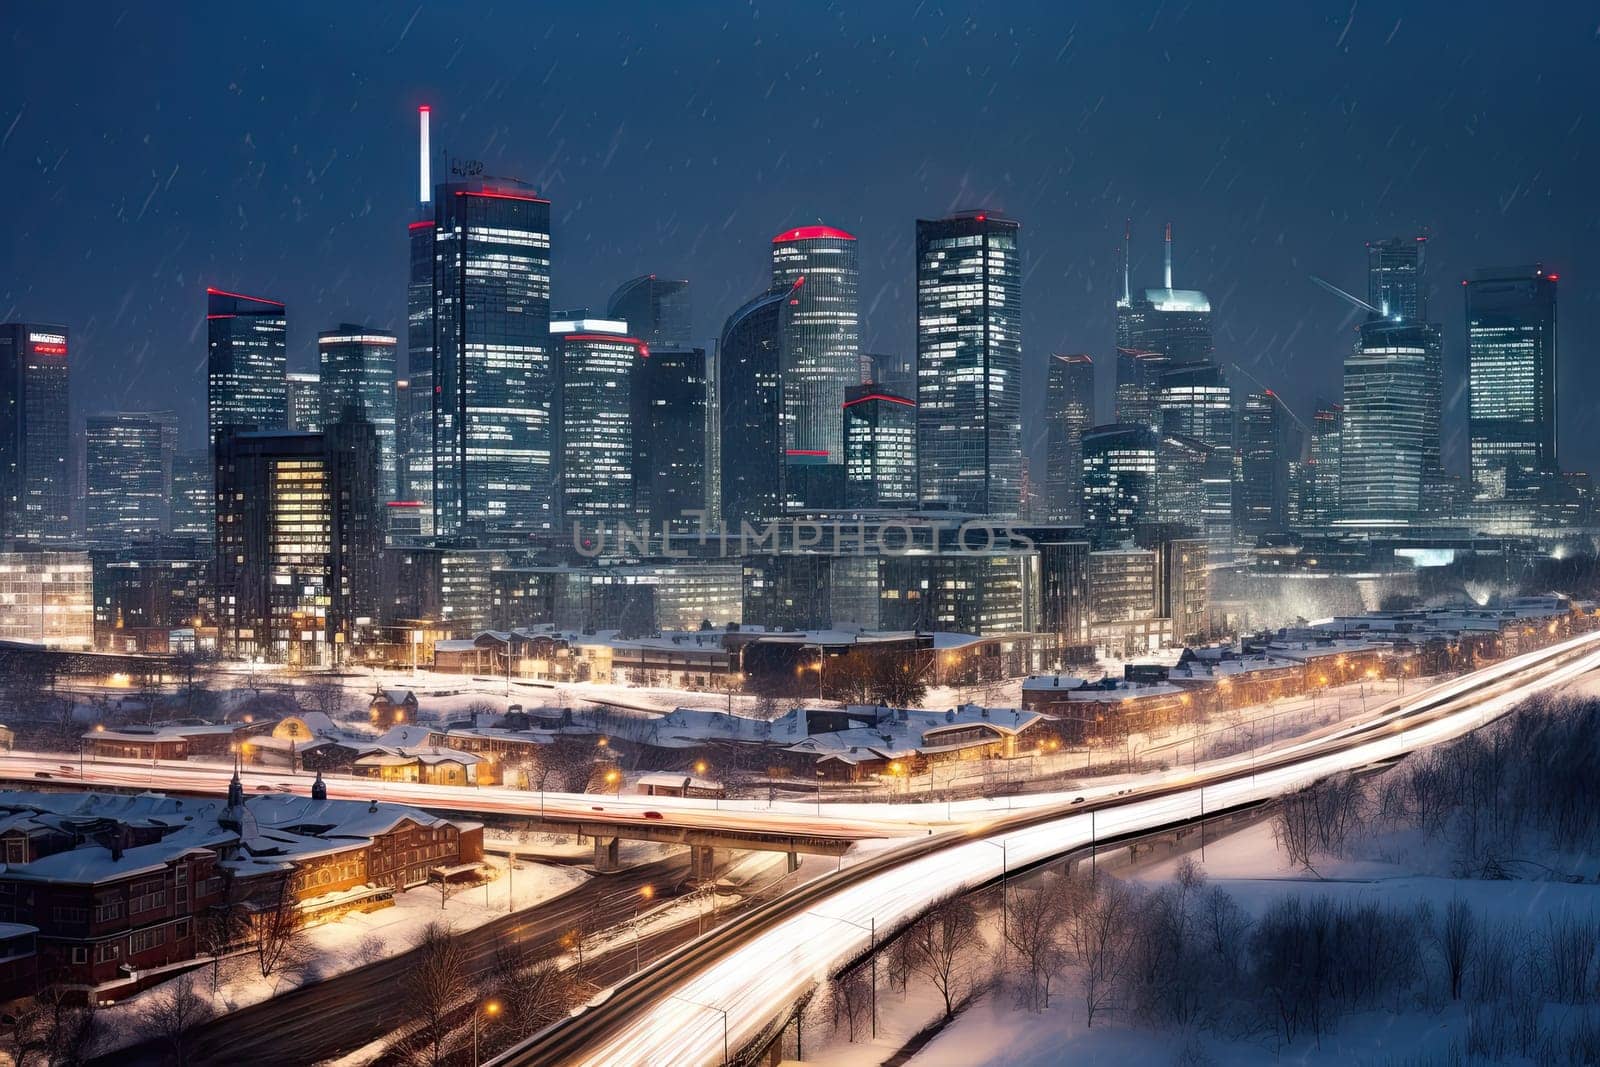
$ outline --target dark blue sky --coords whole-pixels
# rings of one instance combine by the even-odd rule
[[[78,410],[177,406],[196,444],[204,416],[204,286],[271,295],[289,303],[291,367],[313,364],[315,332],[345,319],[398,329],[404,321],[405,227],[415,196],[415,105],[433,105],[435,145],[536,183],[554,202],[555,307],[601,303],[617,281],[650,270],[692,278],[697,332],[710,338],[730,311],[765,284],[769,236],[793,224],[823,220],[861,237],[864,343],[878,351],[910,348],[913,219],[959,207],[986,205],[1023,221],[1025,346],[1033,378],[1050,351],[1092,352],[1108,420],[1116,249],[1125,215],[1135,220],[1135,283],[1159,284],[1161,222],[1175,221],[1178,285],[1206,288],[1218,313],[1218,356],[1282,394],[1302,416],[1316,395],[1336,396],[1354,317],[1306,280],[1311,272],[1360,291],[1366,239],[1429,227],[1434,318],[1446,324],[1446,456],[1462,463],[1464,363],[1460,278],[1473,266],[1539,261],[1561,274],[1561,446],[1564,467],[1600,467],[1593,336],[1600,325],[1596,196],[1600,15],[1592,4],[1327,4],[737,3],[586,3],[182,5],[18,5],[6,13],[0,76],[0,185],[10,214],[0,275],[0,318],[61,320],[73,328]]]

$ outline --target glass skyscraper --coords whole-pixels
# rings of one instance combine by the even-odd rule
[[[1083,436],[1083,521],[1091,538],[1100,543],[1115,543],[1132,535],[1134,524],[1155,520],[1158,462],[1161,435],[1144,423],[1105,425],[1093,428]]]
[[[321,378],[319,374],[308,372],[287,372],[286,377],[286,397],[287,429],[313,433],[321,428],[323,421],[321,389]]]
[[[627,322],[630,335],[653,347],[687,348],[691,338],[691,313],[689,283],[686,279],[668,279],[649,274],[630,279],[615,290],[608,301],[605,318]]]
[[[1239,442],[1240,476],[1236,494],[1238,532],[1246,539],[1280,533],[1287,528],[1290,461],[1298,459],[1299,451],[1293,426],[1292,416],[1280,398],[1271,389],[1247,394],[1240,418]]]
[[[1049,361],[1046,402],[1046,476],[1045,509],[1047,522],[1080,522],[1082,511],[1082,437],[1095,424],[1094,365],[1091,356],[1080,354],[1054,354]]]
[[[1132,290],[1129,274],[1129,253],[1125,243],[1123,258],[1123,293],[1116,306],[1117,378],[1116,382],[1117,420],[1123,423],[1144,423],[1161,427],[1160,396],[1163,375],[1175,365],[1211,362],[1214,354],[1211,304],[1203,291],[1173,288],[1171,224],[1166,226],[1164,287]]]
[[[1469,439],[1473,495],[1481,500],[1503,499],[1509,491],[1552,480],[1557,472],[1556,374],[1557,370],[1556,299],[1558,277],[1537,266],[1479,270],[1464,286],[1469,354]]]
[[[1340,518],[1339,502],[1343,419],[1343,405],[1319,399],[1313,412],[1308,460],[1304,469],[1305,477],[1300,518],[1303,525],[1310,527],[1324,526]]]
[[[627,324],[605,320],[582,320],[551,324],[560,363],[560,466],[561,510],[566,522],[601,520],[630,523],[634,518],[634,387],[637,362],[647,357],[650,349],[642,341],[619,332]]]
[[[218,433],[245,428],[272,430],[288,427],[286,367],[286,307],[280,302],[207,288],[208,378],[208,440],[214,448]]]
[[[170,532],[175,536],[192,537],[208,541],[214,538],[215,504],[213,485],[214,472],[208,448],[178,453],[173,459]]]
[[[1154,398],[1156,424],[1163,434],[1197,440],[1210,450],[1201,474],[1201,515],[1186,520],[1202,529],[1210,545],[1210,558],[1225,559],[1231,550],[1235,532],[1233,459],[1235,436],[1234,396],[1221,367],[1208,358],[1175,364],[1161,356],[1161,361],[1141,362],[1141,368],[1155,373]]]
[[[846,461],[846,505],[853,508],[915,508],[917,503],[916,408],[913,400],[886,392],[873,384],[849,388],[843,405],[844,421],[843,425]]]
[[[0,538],[32,542],[60,542],[71,537],[71,496],[68,465],[69,417],[68,331],[66,326],[34,323],[9,323],[0,325]]]
[[[634,363],[633,405],[634,484],[637,516],[658,531],[665,523],[675,528],[697,528],[701,519],[691,514],[707,507],[707,358],[703,348],[674,348],[651,345],[647,356]]]
[[[1438,496],[1436,488],[1446,482],[1441,459],[1443,388],[1442,352],[1443,348],[1442,329],[1429,321],[1425,270],[1427,239],[1423,234],[1368,242],[1368,304],[1377,309],[1377,314],[1391,322],[1424,325],[1426,330],[1420,336],[1425,344],[1427,360],[1424,399],[1425,436],[1423,461],[1424,501]]]
[[[1004,517],[1018,515],[1021,502],[1021,271],[1017,222],[984,212],[971,212],[916,223],[916,268],[919,494],[924,505],[939,502],[958,511]]]
[[[788,505],[799,507],[837,507],[843,504],[844,480],[843,428],[840,413],[847,388],[859,383],[859,276],[856,238],[841,230],[821,225],[797,227],[774,236],[771,245],[773,287],[791,289],[790,304],[782,340],[783,435]]]
[[[554,520],[556,378],[549,333],[550,263],[550,203],[521,182],[472,182],[442,183],[435,191],[434,354],[434,436],[435,532],[449,536],[467,529],[502,530],[550,529]]]
[[[1339,515],[1342,522],[1361,525],[1410,524],[1419,516],[1428,431],[1427,385],[1430,363],[1429,347],[1434,333],[1425,323],[1397,323],[1376,317],[1361,326],[1358,344],[1344,364],[1344,405],[1340,447]]]
[[[169,412],[122,412],[89,416],[86,420],[85,447],[86,476],[85,525],[89,538],[124,542],[153,537],[169,530],[172,511],[174,457],[176,442],[176,415]]]
[[[380,458],[380,497],[386,501],[394,499],[397,475],[396,408],[396,356],[399,340],[394,333],[346,323],[318,334],[320,373],[320,400],[319,427],[326,427],[341,419],[352,408],[359,409],[364,419],[372,424],[378,438]]]
[[[720,336],[717,362],[720,436],[720,509],[723,522],[737,532],[741,521],[754,523],[777,516],[785,502],[782,421],[783,404],[781,354],[793,286],[773,288],[743,305],[728,318]]]

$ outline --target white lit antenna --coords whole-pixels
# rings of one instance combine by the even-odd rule
[[[1172,265],[1172,225],[1169,220],[1165,227],[1164,253],[1165,257],[1165,268],[1164,287],[1168,290],[1172,289],[1173,274]]]
[[[418,108],[419,115],[420,155],[420,175],[419,202],[426,205],[431,202],[430,147],[430,121],[431,107],[424,105]]]

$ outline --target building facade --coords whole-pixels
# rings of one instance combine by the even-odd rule
[[[322,395],[322,380],[320,374],[312,372],[289,372],[285,375],[287,424],[286,429],[305,432],[315,432],[321,429],[324,419]]]
[[[176,415],[170,412],[122,412],[87,417],[85,431],[85,528],[89,538],[124,542],[151,537],[170,530],[173,507],[173,468],[176,440]]]
[[[1019,515],[1022,487],[1021,405],[1021,266],[1017,222],[984,212],[970,212],[916,223],[916,262],[919,495],[924,505],[938,502],[959,511],[999,516]]]
[[[1465,285],[1469,391],[1469,443],[1473,495],[1479,499],[1496,500],[1521,487],[1551,479],[1559,470],[1557,463],[1556,379],[1557,369],[1556,301],[1558,276],[1535,266],[1477,271]]]
[[[218,434],[245,429],[268,431],[287,428],[287,378],[286,307],[280,302],[208,288],[207,334],[208,338],[208,442],[214,449]]]
[[[1091,356],[1080,354],[1054,354],[1049,361],[1046,402],[1046,455],[1045,518],[1051,522],[1076,522],[1081,520],[1082,488],[1082,436],[1095,425],[1094,366]]]
[[[917,504],[917,422],[915,401],[887,393],[870,384],[847,389],[843,410],[844,443],[846,463],[846,505],[853,508],[915,508]]]
[[[1119,423],[1096,427],[1085,434],[1083,440],[1083,522],[1090,536],[1100,543],[1113,543],[1131,535],[1134,524],[1155,520],[1159,435],[1145,423]]]
[[[1408,524],[1416,520],[1421,504],[1427,432],[1427,384],[1431,332],[1425,324],[1372,319],[1361,326],[1357,347],[1344,363],[1344,406],[1340,448],[1340,522],[1370,525]]]
[[[782,421],[782,337],[788,321],[791,287],[773,289],[747,302],[726,320],[718,346],[718,386],[720,446],[720,514],[723,522],[737,531],[741,522],[756,522],[779,515],[785,502]]]
[[[379,441],[380,494],[385,501],[394,499],[398,465],[396,391],[396,357],[399,339],[395,334],[358,325],[342,324],[335,329],[318,333],[318,345],[320,369],[319,426],[324,428],[341,419],[353,408],[359,410],[363,418],[373,426]]]
[[[18,551],[0,553],[0,641],[15,641],[66,649],[88,649],[93,645],[93,568],[88,552]]]
[[[71,495],[68,464],[69,408],[68,330],[65,326],[33,323],[0,324],[0,538],[36,543],[68,541],[71,534]]]
[[[647,356],[635,361],[632,387],[635,515],[656,531],[666,525],[676,529],[698,528],[707,505],[707,365],[705,349],[649,346]]]
[[[606,325],[626,326],[604,320],[583,320],[571,323],[554,323],[551,330],[573,330],[552,335],[560,360],[560,476],[562,515],[567,523],[610,524],[635,520],[634,474],[635,436],[634,388],[638,364],[649,357],[649,347],[641,340],[614,332],[600,332]]]
[[[689,283],[687,279],[668,279],[649,274],[633,278],[619,286],[608,300],[605,318],[627,322],[626,332],[653,347],[688,348],[691,341],[691,309]]]

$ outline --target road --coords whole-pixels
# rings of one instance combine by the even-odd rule
[[[192,1031],[188,1044],[189,1062],[310,1064],[338,1057],[402,1029],[413,1017],[400,993],[409,962],[403,954],[300,988],[216,1019]],[[476,976],[493,968],[497,946],[503,939],[540,948],[555,943],[563,933],[589,919],[598,928],[608,929],[631,919],[642,886],[652,885],[666,900],[688,876],[688,859],[678,855],[584,883],[559,897],[460,934]],[[170,1061],[170,1048],[162,1041],[153,1039],[100,1057],[99,1067],[154,1067]],[[640,936],[640,956],[648,960],[694,937],[695,923],[688,923]],[[633,946],[630,940],[594,962],[593,978],[603,984],[618,981],[633,968]]]
[[[1199,817],[1267,800],[1340,771],[1365,767],[1472,731],[1537,692],[1558,687],[1600,666],[1600,634],[1588,634],[1497,664],[1412,695],[1366,720],[1257,758],[1255,754],[1218,761],[1129,794],[1085,801],[1060,795],[1039,807],[880,850],[833,874],[825,875],[681,948],[596,999],[590,1006],[493,1061],[502,1064],[716,1064],[765,1033],[810,986],[869,947],[869,928],[891,933],[939,900],[1002,880],[1007,874],[1123,838],[1190,822]]]

